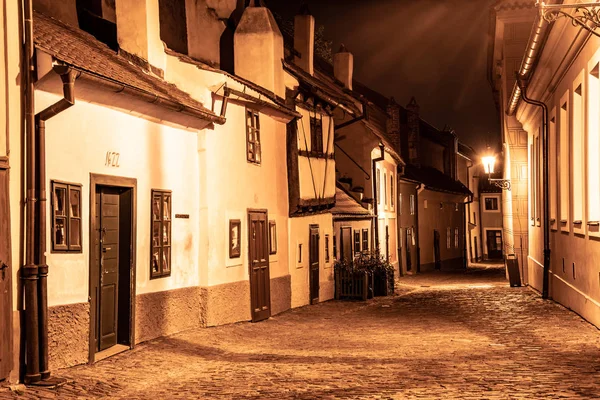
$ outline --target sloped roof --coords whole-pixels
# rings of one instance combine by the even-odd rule
[[[140,66],[134,64],[85,31],[70,26],[38,12],[34,12],[34,39],[35,47],[53,56],[57,59],[80,70],[91,74],[144,92],[194,110],[208,120],[220,123],[224,123],[224,118],[218,116],[188,94],[177,87],[150,73]]]
[[[335,197],[336,201],[336,205],[331,209],[332,214],[336,217],[360,217],[371,218],[372,216],[371,212],[363,207],[353,198],[342,189],[340,187],[336,187],[336,193]]]
[[[472,195],[472,192],[463,184],[459,181],[452,179],[451,177],[432,167],[424,166],[418,167],[410,164],[405,166],[405,173],[404,177],[410,180],[419,182],[424,184],[426,188],[431,190],[462,195]]]

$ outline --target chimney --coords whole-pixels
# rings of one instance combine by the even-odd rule
[[[419,153],[420,131],[420,120],[419,116],[420,108],[413,96],[405,109],[407,109],[408,142],[408,163],[415,165],[419,165]]]
[[[146,61],[151,65],[160,69],[164,70],[166,63],[166,57],[163,44],[160,38],[159,5],[158,0],[122,0],[116,2],[117,39],[119,46],[122,50]]]
[[[244,10],[234,35],[234,70],[236,75],[249,80],[273,92],[280,97],[285,98],[285,90],[282,61],[284,57],[283,44],[283,37],[273,16],[268,8],[257,5],[257,0],[251,0],[250,5]]]
[[[342,43],[338,53],[334,54],[334,75],[337,80],[341,81],[346,88],[352,90],[353,70],[353,55],[346,48]]]
[[[391,97],[387,106],[387,133],[391,140],[397,153],[401,154],[400,127],[400,107],[396,102],[394,97]]]
[[[313,76],[314,72],[314,43],[315,19],[311,14],[306,3],[302,4],[299,14],[295,16],[294,27],[294,49],[300,54],[295,56],[294,63]]]

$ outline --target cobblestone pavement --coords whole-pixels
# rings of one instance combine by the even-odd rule
[[[92,365],[55,371],[55,375],[69,378],[69,383],[56,389],[27,389],[21,396],[0,387],[0,398],[38,399],[115,398],[140,399],[247,398],[389,398],[397,399],[442,398],[486,399],[533,398],[600,398],[600,332],[575,314],[550,301],[543,301],[538,294],[526,288],[510,288],[504,279],[503,268],[478,266],[466,273],[432,273],[400,278],[396,296],[361,302],[329,302],[293,310],[257,324],[245,323],[191,331],[141,344],[134,349]]]

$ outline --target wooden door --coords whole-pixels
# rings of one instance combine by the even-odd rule
[[[0,169],[0,238],[4,238],[0,242],[0,381],[8,377],[11,367],[11,344],[12,320],[11,289],[10,247],[10,221],[8,177],[8,170],[4,169]]]
[[[488,230],[486,233],[487,244],[488,250],[488,259],[502,259],[502,232],[499,230]]]
[[[100,268],[97,322],[98,322],[98,352],[116,344],[117,342],[119,303],[118,305],[119,283],[119,256],[120,198],[119,189],[104,187],[97,192],[98,211],[97,216],[99,224],[99,252]]]
[[[353,262],[352,238],[352,227],[341,227],[341,242],[340,240],[341,247],[341,259],[348,263]]]
[[[253,211],[249,213],[249,268],[251,296],[252,322],[257,322],[269,318],[271,314],[270,299],[270,282],[269,259],[268,236],[268,224],[267,213],[263,211]]]
[[[320,271],[319,234],[319,229],[318,225],[310,225],[309,252],[309,260],[310,268],[309,266],[310,296],[310,303],[315,304],[319,302],[319,279]]]
[[[434,251],[435,269],[441,269],[441,265],[440,246],[440,236],[439,231],[435,230],[434,231]]]

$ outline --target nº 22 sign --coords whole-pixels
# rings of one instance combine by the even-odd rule
[[[120,153],[118,152],[107,151],[106,154],[105,162],[105,166],[112,167],[117,167],[117,169],[120,165],[119,164]]]

